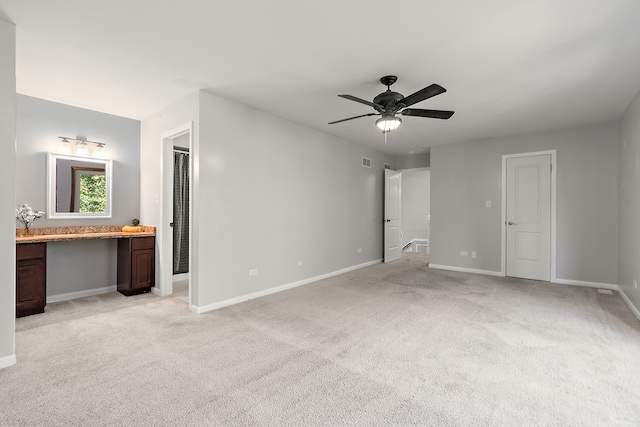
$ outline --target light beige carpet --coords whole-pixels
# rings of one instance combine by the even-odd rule
[[[592,289],[428,269],[423,258],[407,257],[390,264],[381,264],[199,316],[188,311],[185,303],[173,297],[161,298],[148,294],[128,298],[116,293],[48,305],[46,314],[17,319],[17,365],[0,371],[0,425],[111,425],[298,425],[569,426],[638,426],[640,417],[640,324],[617,294],[607,295]]]

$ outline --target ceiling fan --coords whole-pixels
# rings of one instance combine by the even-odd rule
[[[362,117],[379,115],[383,116],[376,121],[376,125],[383,133],[387,133],[399,127],[402,121],[396,114],[400,114],[404,116],[410,116],[443,119],[448,119],[455,113],[452,111],[434,110],[407,108],[417,103],[445,92],[447,90],[437,84],[433,84],[405,97],[399,93],[390,90],[390,86],[397,81],[397,76],[384,76],[379,81],[386,86],[388,90],[378,95],[370,102],[354,96],[342,94],[337,96],[373,107],[377,113],[370,113],[331,122],[327,124],[334,124]]]

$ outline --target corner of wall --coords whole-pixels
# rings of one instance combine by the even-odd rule
[[[640,172],[639,166],[640,162],[640,92],[638,92],[625,111],[619,123],[620,132],[618,197],[618,284],[620,294],[636,316],[640,319],[640,289],[634,283],[640,283],[640,265],[637,261],[640,248]]]
[[[0,158],[0,209],[0,368],[7,367],[16,363],[15,349],[15,198],[15,169],[16,107],[15,52],[15,26],[0,19],[0,150],[4,153]]]

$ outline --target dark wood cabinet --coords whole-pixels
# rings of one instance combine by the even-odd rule
[[[118,252],[117,291],[125,295],[129,296],[150,291],[155,284],[155,237],[139,237],[139,238],[118,239]]]
[[[16,245],[16,317],[21,317],[44,312],[46,303],[46,243],[31,243]]]

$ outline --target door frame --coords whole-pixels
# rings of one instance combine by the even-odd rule
[[[544,155],[551,155],[551,192],[550,196],[551,208],[551,225],[550,229],[551,253],[551,278],[550,282],[556,282],[557,278],[556,247],[556,211],[557,183],[556,179],[557,173],[557,149],[543,151],[519,153],[504,155],[502,157],[502,207],[501,230],[501,268],[500,275],[506,277],[506,233],[507,209],[506,205],[507,191],[507,159]]]
[[[160,270],[160,297],[173,294],[173,231],[170,225],[173,219],[173,139],[189,133],[189,175],[190,183],[189,212],[193,213],[193,122],[191,121],[161,134],[162,153],[161,158],[161,198],[160,227],[162,234],[162,239],[159,246]],[[193,291],[192,270],[192,253],[193,215],[189,214],[189,221],[189,307],[191,307]]]

